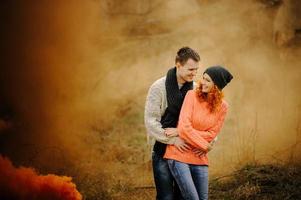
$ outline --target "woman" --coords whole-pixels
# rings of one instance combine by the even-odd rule
[[[183,152],[179,150],[173,145],[168,145],[165,153],[164,158],[168,159],[168,164],[172,174],[179,185],[183,198],[191,200],[208,199],[208,161],[207,154],[211,147],[210,142],[214,140],[214,139],[220,131],[227,113],[228,105],[223,99],[222,89],[230,82],[233,77],[229,71],[220,66],[213,66],[206,69],[200,82],[196,90],[190,90],[186,95],[181,110],[178,126],[178,131],[179,137],[183,139],[190,145],[191,149],[187,151]]]

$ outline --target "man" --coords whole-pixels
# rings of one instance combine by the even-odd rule
[[[159,79],[152,84],[148,92],[145,108],[145,124],[148,135],[156,141],[153,148],[152,157],[153,172],[157,193],[156,200],[173,200],[181,197],[180,192],[169,170],[167,162],[163,157],[167,144],[171,144],[176,146],[182,152],[191,148],[182,139],[178,137],[177,124],[182,104],[187,91],[193,89],[193,79],[195,76],[199,67],[200,58],[197,52],[188,47],[184,47],[178,50],[175,60],[175,67],[171,68],[167,73],[167,75]]]

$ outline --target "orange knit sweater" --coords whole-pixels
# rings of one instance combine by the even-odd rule
[[[213,113],[209,112],[208,103],[206,102],[199,102],[196,91],[192,90],[187,92],[182,107],[180,114],[178,126],[179,137],[181,138],[193,148],[200,149],[207,152],[209,143],[215,138],[220,131],[224,121],[228,108],[228,104],[223,100],[221,107],[217,112]],[[169,159],[173,159],[182,162],[190,164],[203,165],[208,165],[208,160],[207,153],[200,157],[195,154],[192,150],[187,151],[183,153],[178,150],[174,145],[168,145],[165,153],[164,158]]]

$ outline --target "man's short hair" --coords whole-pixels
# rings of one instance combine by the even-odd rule
[[[178,50],[175,60],[175,63],[179,62],[182,66],[183,65],[187,62],[187,60],[190,58],[197,62],[201,61],[200,60],[200,57],[198,53],[194,50],[189,47],[182,47],[182,48]]]

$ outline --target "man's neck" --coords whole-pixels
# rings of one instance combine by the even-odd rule
[[[176,74],[177,78],[177,81],[179,85],[183,85],[186,81],[181,77],[179,75],[177,70]]]

